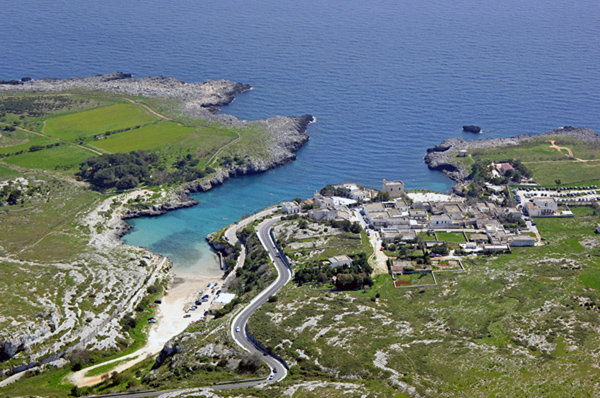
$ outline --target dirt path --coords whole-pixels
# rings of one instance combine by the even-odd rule
[[[211,164],[215,159],[218,154],[227,147],[233,144],[239,140],[241,139],[240,133],[236,132],[237,136],[237,138],[221,147],[218,151],[213,154],[206,164],[207,164],[207,166],[211,165]]]
[[[120,98],[131,103],[138,106],[142,107],[152,114],[166,121],[173,120],[155,111],[147,105],[140,103],[128,98],[122,97]]]
[[[370,263],[373,268],[373,274],[374,276],[382,274],[386,274],[388,272],[387,265],[388,256],[381,250],[381,242],[378,238],[378,232],[373,232],[370,238],[370,242],[374,250],[374,254],[368,259]]]
[[[554,140],[551,140],[546,142],[550,142],[550,148],[556,149],[557,150],[562,153],[562,150],[565,150],[572,159],[573,157],[576,161],[583,162],[588,162],[591,160],[585,160],[578,158],[575,157],[571,149],[567,147],[561,147],[556,145]]]

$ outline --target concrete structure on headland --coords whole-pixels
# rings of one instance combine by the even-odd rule
[[[385,179],[383,179],[383,185],[382,190],[384,193],[388,193],[392,199],[400,197],[404,192],[404,184],[403,182],[399,180],[395,181],[388,181]]]

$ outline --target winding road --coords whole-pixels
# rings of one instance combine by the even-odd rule
[[[233,320],[231,324],[231,334],[236,343],[248,352],[263,355],[263,360],[271,368],[273,377],[271,382],[275,382],[281,380],[286,377],[287,371],[283,364],[277,359],[265,353],[254,345],[247,336],[247,328],[248,320],[260,306],[266,302],[268,298],[275,294],[286,284],[292,279],[292,272],[286,260],[284,255],[281,255],[271,237],[270,232],[273,225],[279,221],[281,217],[277,217],[272,219],[267,219],[257,226],[256,230],[261,243],[269,255],[278,273],[277,279],[250,302]]]
[[[214,390],[225,390],[251,387],[266,383],[274,383],[283,379],[287,376],[287,370],[282,362],[266,353],[257,347],[250,341],[247,331],[248,320],[271,296],[276,294],[280,289],[292,279],[293,273],[283,254],[281,254],[270,234],[272,228],[282,217],[278,216],[271,219],[265,219],[255,228],[260,241],[276,268],[278,275],[277,279],[257,296],[235,316],[231,324],[230,332],[235,342],[246,351],[255,354],[260,355],[262,360],[270,367],[272,376],[270,380],[261,379],[202,387]],[[258,213],[231,226],[224,234],[232,244],[237,243],[236,230],[259,218],[264,217],[272,213],[277,208],[271,208]],[[134,393],[115,394],[110,396],[125,396],[132,398],[153,397],[178,390],[170,390],[168,391],[149,391]]]

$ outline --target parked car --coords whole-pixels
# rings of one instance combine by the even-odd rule
[[[191,316],[191,314],[186,314],[185,313],[184,318],[190,318]]]
[[[158,299],[153,302],[156,304],[162,304],[162,301]]]

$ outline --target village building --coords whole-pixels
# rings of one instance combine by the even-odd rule
[[[404,192],[404,184],[403,182],[399,180],[395,181],[388,181],[384,179],[383,184],[382,191],[389,194],[390,198],[394,199],[400,197]]]
[[[344,266],[350,267],[352,263],[352,259],[346,255],[341,255],[339,256],[335,256],[328,259],[329,266],[330,268],[334,268]]]
[[[552,215],[558,212],[558,206],[554,198],[544,197],[537,197],[533,199],[533,202],[540,210],[541,215]]]
[[[428,214],[427,211],[423,210],[409,210],[409,218],[416,221],[420,223],[427,223],[428,218]]]
[[[391,270],[392,275],[401,275],[405,273],[406,272],[412,272],[416,269],[415,268],[414,264],[410,261],[398,259],[395,259],[390,267],[390,272]]]
[[[318,222],[322,221],[325,222],[333,220],[338,217],[338,210],[332,207],[326,206],[328,207],[324,207],[317,209],[312,209],[307,212],[308,217],[312,220]]]
[[[527,247],[534,246],[536,242],[536,239],[531,236],[522,234],[518,235],[516,235],[511,237],[510,244],[510,246],[515,247]]]
[[[489,240],[488,235],[484,234],[471,234],[469,238],[470,241],[475,243],[478,244],[482,244],[489,243]]]
[[[502,163],[498,165],[496,165],[496,170],[502,175],[504,175],[507,171],[511,170],[515,170],[513,166],[509,163]]]
[[[468,151],[463,149],[464,150],[459,150],[458,155],[456,156],[461,157],[468,157]]]
[[[431,216],[429,222],[429,226],[433,228],[446,227],[452,226],[453,222],[453,221],[449,216],[444,214],[445,215],[435,215]]]
[[[283,210],[288,214],[297,214],[301,212],[301,207],[295,202],[283,202],[282,205]]]
[[[404,213],[405,212],[408,214],[407,212],[409,211],[410,207],[406,202],[404,199],[396,199],[394,202],[394,204],[395,208]]]
[[[348,192],[349,195],[351,199],[356,200],[363,200],[368,198],[368,193],[363,190],[359,188],[356,184],[351,183],[347,183],[342,185]]]

